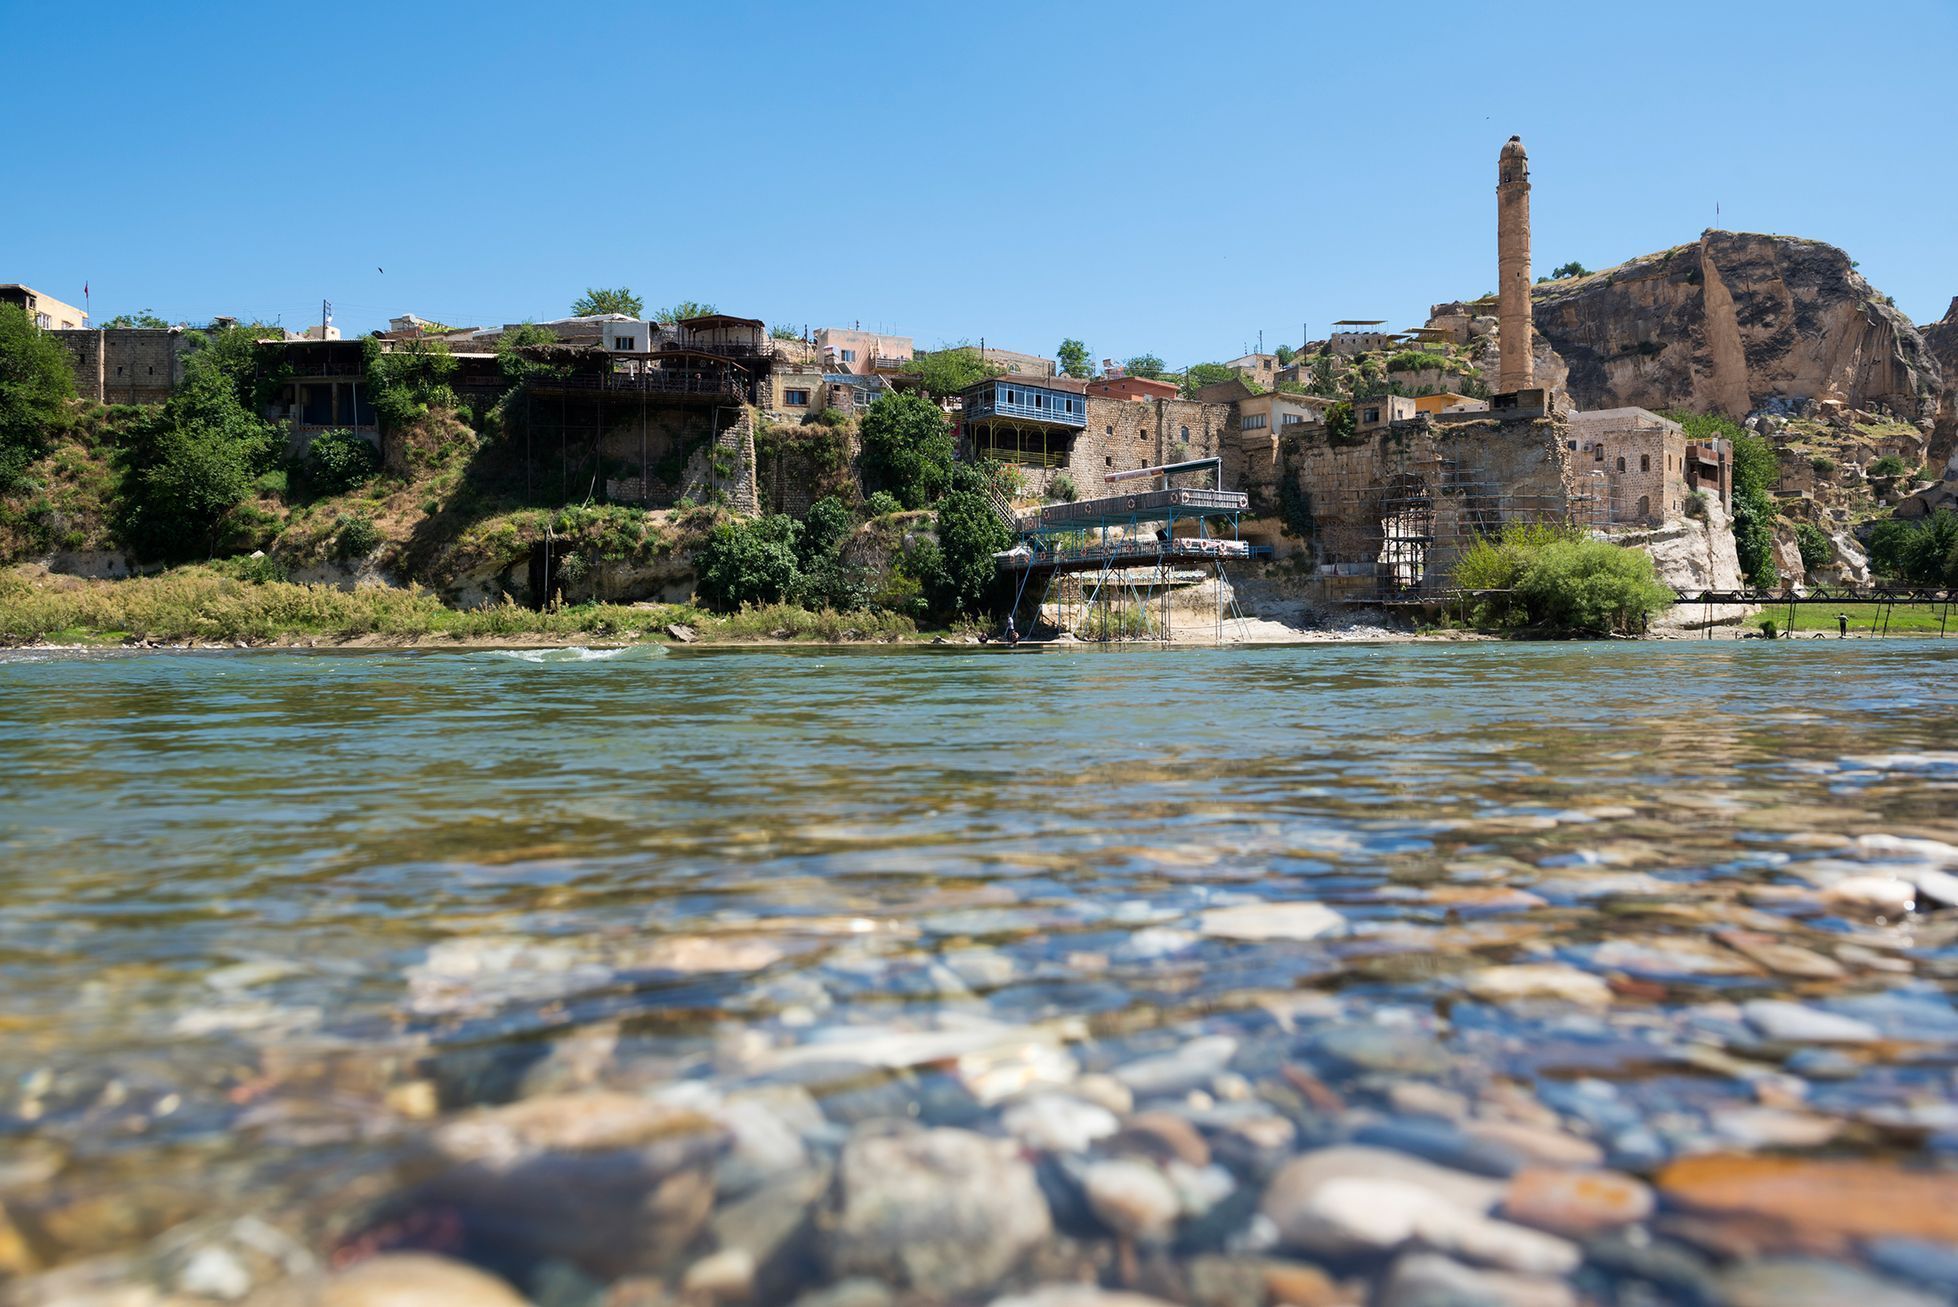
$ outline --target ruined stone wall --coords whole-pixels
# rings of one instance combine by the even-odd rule
[[[1333,590],[1371,587],[1376,583],[1392,516],[1405,513],[1420,520],[1402,523],[1401,533],[1433,537],[1419,562],[1426,586],[1441,586],[1460,551],[1479,534],[1494,533],[1513,521],[1570,520],[1574,485],[1564,426],[1550,418],[1511,421],[1405,422],[1377,431],[1336,440],[1320,426],[1282,440],[1277,454],[1278,476],[1289,480],[1308,520],[1312,559]]]
[[[78,395],[89,401],[106,404],[144,404],[165,402],[183,377],[184,334],[176,330],[147,328],[107,328],[96,330],[74,330],[51,332],[70,354]]]
[[[1232,425],[1229,405],[1178,399],[1124,400],[1098,396],[1087,397],[1087,428],[1076,437],[1067,472],[1083,499],[1113,493],[1106,481],[1107,475],[1185,459],[1205,458],[1224,454],[1223,437]]]

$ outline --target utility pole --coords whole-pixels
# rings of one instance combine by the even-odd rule
[[[321,314],[321,339],[325,340],[328,336],[328,329],[331,319],[331,302],[323,298]]]

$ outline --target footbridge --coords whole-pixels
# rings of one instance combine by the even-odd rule
[[[1028,627],[1045,620],[1082,639],[1167,641],[1173,638],[1173,592],[1214,582],[1213,611],[1220,641],[1227,609],[1235,615],[1225,581],[1225,562],[1250,557],[1250,547],[1238,537],[1239,518],[1249,507],[1246,493],[1221,489],[1221,459],[1211,458],[1161,465],[1108,476],[1109,484],[1135,483],[1135,489],[1073,502],[1053,504],[1011,516],[1017,543],[994,556],[999,570],[1015,579],[1014,620],[1019,621],[1026,596],[1036,596]],[[1213,482],[1209,487],[1173,486],[1178,476],[1200,476]]]

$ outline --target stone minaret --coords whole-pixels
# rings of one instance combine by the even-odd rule
[[[1511,392],[1532,387],[1533,331],[1530,276],[1530,227],[1528,161],[1520,136],[1512,136],[1502,149],[1499,160],[1498,204],[1499,284],[1499,348],[1498,392]]]

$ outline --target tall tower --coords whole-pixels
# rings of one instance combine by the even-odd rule
[[[1530,280],[1530,226],[1528,160],[1520,136],[1511,136],[1499,155],[1498,208],[1499,282],[1499,347],[1498,392],[1511,392],[1531,387],[1533,375],[1533,329]]]

